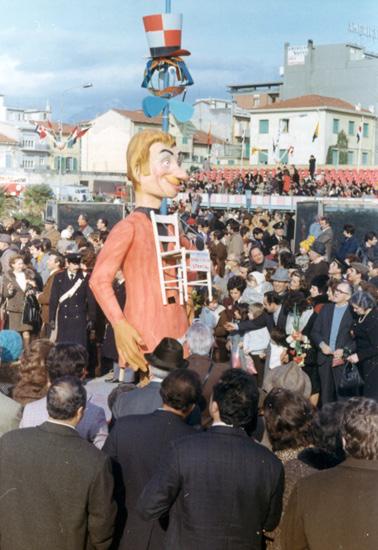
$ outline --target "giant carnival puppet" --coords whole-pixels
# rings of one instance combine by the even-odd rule
[[[188,318],[185,305],[180,305],[177,290],[168,291],[168,304],[163,304],[158,270],[157,255],[150,213],[152,209],[158,213],[163,199],[176,197],[178,190],[178,185],[187,179],[187,173],[180,167],[174,136],[159,130],[144,130],[135,135],[130,141],[127,152],[127,174],[133,185],[135,193],[135,210],[112,229],[98,258],[90,282],[90,286],[99,304],[114,330],[115,340],[121,367],[127,363],[134,369],[147,374],[148,368],[144,358],[144,353],[153,351],[164,336],[182,340],[188,327]],[[151,46],[151,65],[171,67],[171,60],[182,67],[182,60],[174,56],[183,53],[179,48],[181,32],[173,35],[175,46],[158,47],[154,36],[154,50]],[[123,311],[118,304],[112,285],[116,273],[121,268],[125,279],[127,300]],[[153,16],[154,27],[168,15],[164,14],[160,16]],[[181,237],[181,246],[189,247],[189,242],[185,237]],[[151,71],[143,83],[150,82]]]

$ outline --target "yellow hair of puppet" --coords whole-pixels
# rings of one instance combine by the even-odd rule
[[[149,163],[150,147],[155,143],[162,143],[169,147],[175,146],[175,138],[171,135],[160,130],[144,130],[134,135],[129,144],[126,155],[127,167],[127,175],[133,185],[134,189],[138,189],[140,186],[139,175],[149,175],[150,170]]]

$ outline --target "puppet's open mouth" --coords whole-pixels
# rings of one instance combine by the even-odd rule
[[[168,175],[164,178],[171,184],[177,186],[181,183],[181,180],[178,178],[172,175]]]

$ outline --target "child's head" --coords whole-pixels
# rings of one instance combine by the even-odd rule
[[[272,343],[273,343],[279,346],[287,347],[286,336],[285,332],[277,327],[273,327],[270,334]]]
[[[212,300],[209,300],[209,299],[208,295],[205,300],[205,304],[209,309],[213,311],[216,310],[219,305],[221,301],[221,296],[220,292],[216,289],[212,289]]]
[[[247,286],[253,288],[255,288],[257,285],[257,281],[253,273],[255,272],[251,272],[249,273],[248,273],[246,281],[247,281]]]
[[[248,315],[249,305],[245,303],[240,303],[235,306],[234,311],[234,316],[236,320],[240,320],[245,321],[243,320],[248,320]]]
[[[248,287],[253,288],[265,282],[265,277],[263,274],[256,271],[250,271],[247,276],[247,283]]]
[[[264,312],[264,307],[262,303],[254,303],[250,305],[248,311],[248,317],[251,319],[255,319],[262,315]]]

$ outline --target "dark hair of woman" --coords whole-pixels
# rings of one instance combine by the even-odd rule
[[[299,315],[303,313],[307,309],[309,308],[309,304],[303,292],[299,291],[292,291],[288,292],[283,306],[286,313],[293,312],[295,307]]]
[[[23,257],[20,255],[18,254],[14,256],[9,260],[9,265],[11,269],[12,269],[16,261],[21,260],[19,259],[23,260]]]
[[[279,263],[282,268],[287,269],[292,269],[296,267],[295,258],[295,257],[292,253],[285,250],[284,250],[279,253]]]
[[[345,459],[345,453],[342,442],[341,429],[346,402],[332,402],[324,405],[315,415],[313,425],[313,435],[315,448],[323,452],[324,456],[328,458],[327,463],[330,462],[336,465]]]
[[[81,263],[85,265],[86,266],[88,271],[92,271],[94,268],[96,260],[96,255],[94,251],[90,249],[86,249],[82,254],[81,259]]]
[[[43,238],[41,239],[42,243],[42,251],[45,252],[45,253],[50,251],[52,247],[51,240],[47,238]]]
[[[227,290],[229,291],[233,289],[238,289],[241,293],[245,290],[246,286],[246,280],[239,276],[233,276],[228,280],[227,285]]]
[[[47,392],[47,375],[46,362],[47,356],[54,345],[47,339],[38,339],[31,343],[29,350],[24,353],[21,359],[19,370],[20,377],[13,391],[13,399],[23,405],[39,399],[45,396]]]
[[[313,441],[312,426],[314,411],[313,407],[308,399],[302,396],[300,393],[281,388],[274,388],[268,394],[264,402],[264,416],[267,432],[274,451],[289,449],[294,449],[310,445]]]
[[[245,303],[237,303],[234,308],[234,312],[238,311],[240,315],[242,321],[244,321],[248,320],[248,318],[249,304]]]

